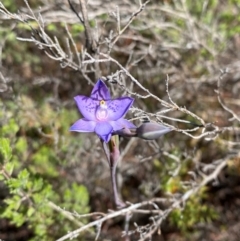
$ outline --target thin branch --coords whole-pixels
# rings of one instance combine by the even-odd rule
[[[82,232],[92,227],[99,225],[99,223],[102,223],[108,220],[119,216],[124,215],[132,211],[144,206],[149,205],[156,202],[166,202],[167,199],[157,198],[155,198],[148,201],[143,202],[135,204],[133,204],[126,208],[107,214],[106,216],[99,219],[95,221],[93,221],[80,228],[68,233],[68,234],[64,236],[57,240],[55,241],[63,241],[72,238],[76,237]]]
[[[85,28],[86,46],[89,53],[93,54],[97,52],[97,43],[93,36],[93,35],[89,22],[88,17],[87,4],[86,0],[79,0],[80,5],[81,7],[83,23]]]
[[[214,91],[217,93],[218,101],[224,110],[225,110],[230,113],[233,117],[233,119],[236,119],[239,123],[240,121],[240,116],[239,116],[231,109],[225,105],[221,97],[220,92],[221,85],[221,81],[223,77],[227,72],[227,70],[223,70],[220,72],[222,72],[218,79],[218,90]]]
[[[83,19],[78,13],[74,7],[70,0],[68,0],[69,5],[71,9],[76,15],[82,24],[84,24],[84,20]]]
[[[133,13],[131,17],[130,18],[127,23],[122,30],[120,30],[117,36],[115,38],[111,44],[110,48],[112,48],[118,40],[119,38],[125,31],[130,25],[135,18],[144,10],[146,6],[150,1],[151,0],[146,1],[143,5],[142,3],[141,5],[137,11]],[[120,21],[120,18],[118,18],[118,21]],[[120,29],[120,27],[118,28]]]

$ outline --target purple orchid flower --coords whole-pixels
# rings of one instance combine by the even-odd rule
[[[110,140],[112,133],[125,128],[127,129],[136,128],[136,126],[127,120],[122,118],[133,104],[134,99],[130,97],[122,97],[112,100],[108,88],[102,80],[98,80],[93,89],[91,93],[90,97],[88,97],[81,95],[74,97],[76,103],[79,110],[83,116],[83,118],[77,121],[70,127],[70,131],[83,132],[95,132],[99,136],[101,140],[107,143]]]

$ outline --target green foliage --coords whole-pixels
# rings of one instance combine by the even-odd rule
[[[161,182],[161,189],[164,193],[168,194],[181,193],[186,193],[189,189],[184,185],[184,181],[189,181],[189,177],[188,173],[192,168],[192,160],[189,158],[184,158],[182,151],[179,148],[173,149],[169,156],[168,156],[161,161],[157,160],[154,161],[154,166],[156,170],[159,174]],[[169,219],[170,223],[178,228],[183,233],[186,235],[189,233],[189,230],[199,223],[211,223],[213,220],[218,218],[215,208],[211,206],[203,200],[207,200],[207,190],[203,187],[199,192],[191,197],[184,205],[184,207],[176,209],[170,214]],[[181,164],[177,162],[176,159],[181,160]],[[173,176],[172,173],[176,173]]]
[[[3,0],[1,1],[6,8],[10,11],[12,12],[16,12],[17,10],[17,5],[13,2],[15,1],[9,0]]]
[[[239,0],[228,0],[223,3],[221,3],[217,0],[212,0],[207,2],[207,4],[202,1],[194,1],[188,0],[187,5],[192,16],[199,20],[201,20],[206,26],[210,26],[214,23],[219,29],[218,33],[222,35],[222,36],[229,37],[234,36],[234,35],[239,33],[239,25],[240,21],[238,11],[234,10],[237,4],[239,8]],[[216,21],[216,15],[218,15],[217,20],[218,18],[218,26],[217,24],[213,22]],[[211,41],[211,45],[215,43]],[[230,30],[229,26],[231,26]]]
[[[29,46],[26,42],[22,42],[20,45],[16,38],[17,36],[16,32],[11,29],[7,28],[8,27],[1,26],[0,29],[0,38],[2,38],[6,40],[5,45],[5,50],[2,54],[1,58],[7,62],[19,64],[22,64],[23,62],[31,64],[36,64],[40,62],[40,58],[38,56],[34,55],[28,51],[27,50]],[[24,55],[21,53],[25,53]]]
[[[6,136],[11,137],[15,136],[15,135],[19,129],[19,127],[16,122],[14,118],[10,118],[8,121],[8,124],[3,126],[2,125],[1,132],[3,136]]]
[[[161,180],[161,190],[162,190],[166,193],[171,194],[185,191],[185,189],[181,183],[185,178],[189,178],[187,174],[191,167],[192,160],[188,158],[184,158],[183,154],[180,149],[176,148],[171,151],[170,155],[166,157],[162,160],[155,159],[153,163],[154,165],[155,170],[157,171],[159,175],[159,179]],[[181,160],[181,164],[177,162],[176,159]],[[175,172],[174,176],[171,174]]]
[[[203,187],[202,191],[195,195],[190,198],[185,204],[183,208],[180,208],[176,209],[170,214],[169,219],[171,223],[172,224],[177,226],[182,232],[187,233],[188,233],[189,229],[194,228],[194,225],[199,224],[197,223],[207,224],[218,218],[218,215],[214,208],[208,205],[203,203],[203,198],[206,197],[206,191]]]
[[[42,103],[37,109],[34,100],[29,97],[23,96],[18,100],[21,108],[17,110],[16,105],[6,101],[5,105],[9,118],[5,118],[5,123],[0,130],[0,181],[8,188],[8,193],[4,200],[3,204],[0,208],[0,218],[7,218],[10,222],[19,227],[25,224],[32,230],[33,234],[31,241],[46,240],[55,240],[62,235],[66,234],[70,230],[76,228],[76,223],[68,219],[59,212],[52,208],[51,202],[70,211],[82,214],[89,212],[89,196],[87,188],[83,185],[74,182],[70,182],[61,176],[59,171],[60,165],[63,166],[69,154],[68,150],[70,144],[75,142],[66,136],[70,137],[68,129],[72,120],[77,118],[76,113],[65,109],[57,112],[47,103]],[[6,116],[1,110],[0,111],[0,116]],[[82,219],[81,223],[87,222],[87,219]],[[56,135],[59,139],[56,143]],[[54,226],[54,229],[50,228]]]
[[[73,24],[71,27],[71,31],[73,35],[73,36],[77,36],[78,35],[84,31],[84,26],[81,24]]]
[[[33,29],[39,28],[38,27],[38,23],[35,21],[28,21],[27,23],[19,22],[18,21],[17,27],[22,30],[26,30],[31,31]]]
[[[5,138],[1,138],[0,136],[0,164],[4,161],[8,161],[11,157],[12,152],[11,151],[10,143],[9,139]]]
[[[70,209],[72,205],[76,206],[75,212],[76,211],[78,213],[88,213],[89,209],[89,207],[87,206],[89,202],[89,195],[87,190],[85,186],[81,185],[77,185],[76,183],[71,183],[73,184],[69,187],[66,187],[63,198],[64,202],[64,207],[68,210]],[[73,194],[74,192],[74,196]]]

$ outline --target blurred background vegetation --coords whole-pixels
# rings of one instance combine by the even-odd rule
[[[237,211],[240,207],[240,156],[239,152],[240,122],[230,120],[231,115],[220,106],[215,92],[221,69],[228,69],[222,80],[221,92],[225,103],[240,117],[240,0],[210,0],[190,1],[155,0],[148,3],[146,7],[122,35],[111,50],[111,56],[124,66],[143,85],[153,93],[167,101],[165,78],[169,75],[169,94],[179,106],[184,106],[208,122],[216,123],[220,127],[229,126],[233,129],[209,141],[205,139],[195,139],[174,131],[158,141],[146,141],[134,139],[121,141],[121,151],[128,150],[119,166],[118,179],[123,199],[133,203],[142,201],[154,197],[165,197],[184,193],[187,189],[184,183],[190,180],[189,171],[199,173],[199,168],[219,159],[229,159],[227,168],[222,171],[216,183],[210,183],[188,201],[185,206],[172,212],[162,225],[162,237],[156,236],[151,240],[191,240],[236,241],[240,240],[240,219]],[[59,62],[48,57],[44,52],[31,42],[19,41],[16,37],[31,38],[31,29],[28,24],[5,18],[4,14],[0,13],[0,159],[0,239],[7,241],[33,240],[54,240],[92,220],[92,217],[78,219],[61,211],[59,207],[77,214],[86,214],[92,212],[105,212],[109,209],[114,209],[112,202],[108,167],[98,139],[92,134],[78,134],[69,132],[69,128],[80,116],[72,98],[78,94],[89,95],[92,87],[87,78],[94,83],[100,76],[107,76],[117,71],[117,66],[113,64],[100,64],[97,77],[95,69],[77,70],[70,67],[63,68]],[[28,0],[29,4],[36,14],[40,11],[45,24],[45,31],[53,38],[57,38],[63,50],[67,51],[66,40],[66,26],[76,44],[76,48],[80,53],[85,43],[84,28],[65,0]],[[89,1],[89,19],[93,32],[99,35],[99,47],[102,52],[108,52],[107,38],[117,31],[117,20],[113,13],[117,4],[121,19],[121,29],[139,6],[138,1],[99,1]],[[119,217],[104,224],[99,240],[120,240],[124,224],[124,218]],[[136,98],[133,106],[154,114],[163,107],[153,98]],[[24,1],[2,0],[3,5],[11,12],[29,13]],[[149,221],[147,215],[139,215],[134,216],[130,226],[134,229],[133,222],[145,226]],[[75,240],[93,240],[96,232],[90,229]],[[114,97],[125,94],[124,89],[108,83]],[[172,117],[193,121],[192,117],[176,112]],[[173,123],[177,128],[191,128],[186,125]],[[34,20],[28,22],[37,30],[38,26]],[[136,85],[132,91],[142,94]],[[130,240],[138,240],[137,234],[132,236]],[[77,10],[79,1],[72,1]],[[131,85],[125,77],[127,87]],[[135,116],[130,113],[129,118]]]

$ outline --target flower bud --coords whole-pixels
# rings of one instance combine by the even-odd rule
[[[136,132],[138,137],[147,140],[154,140],[167,133],[173,130],[172,128],[164,126],[154,122],[146,122],[148,123],[144,123],[139,127],[137,128]]]

